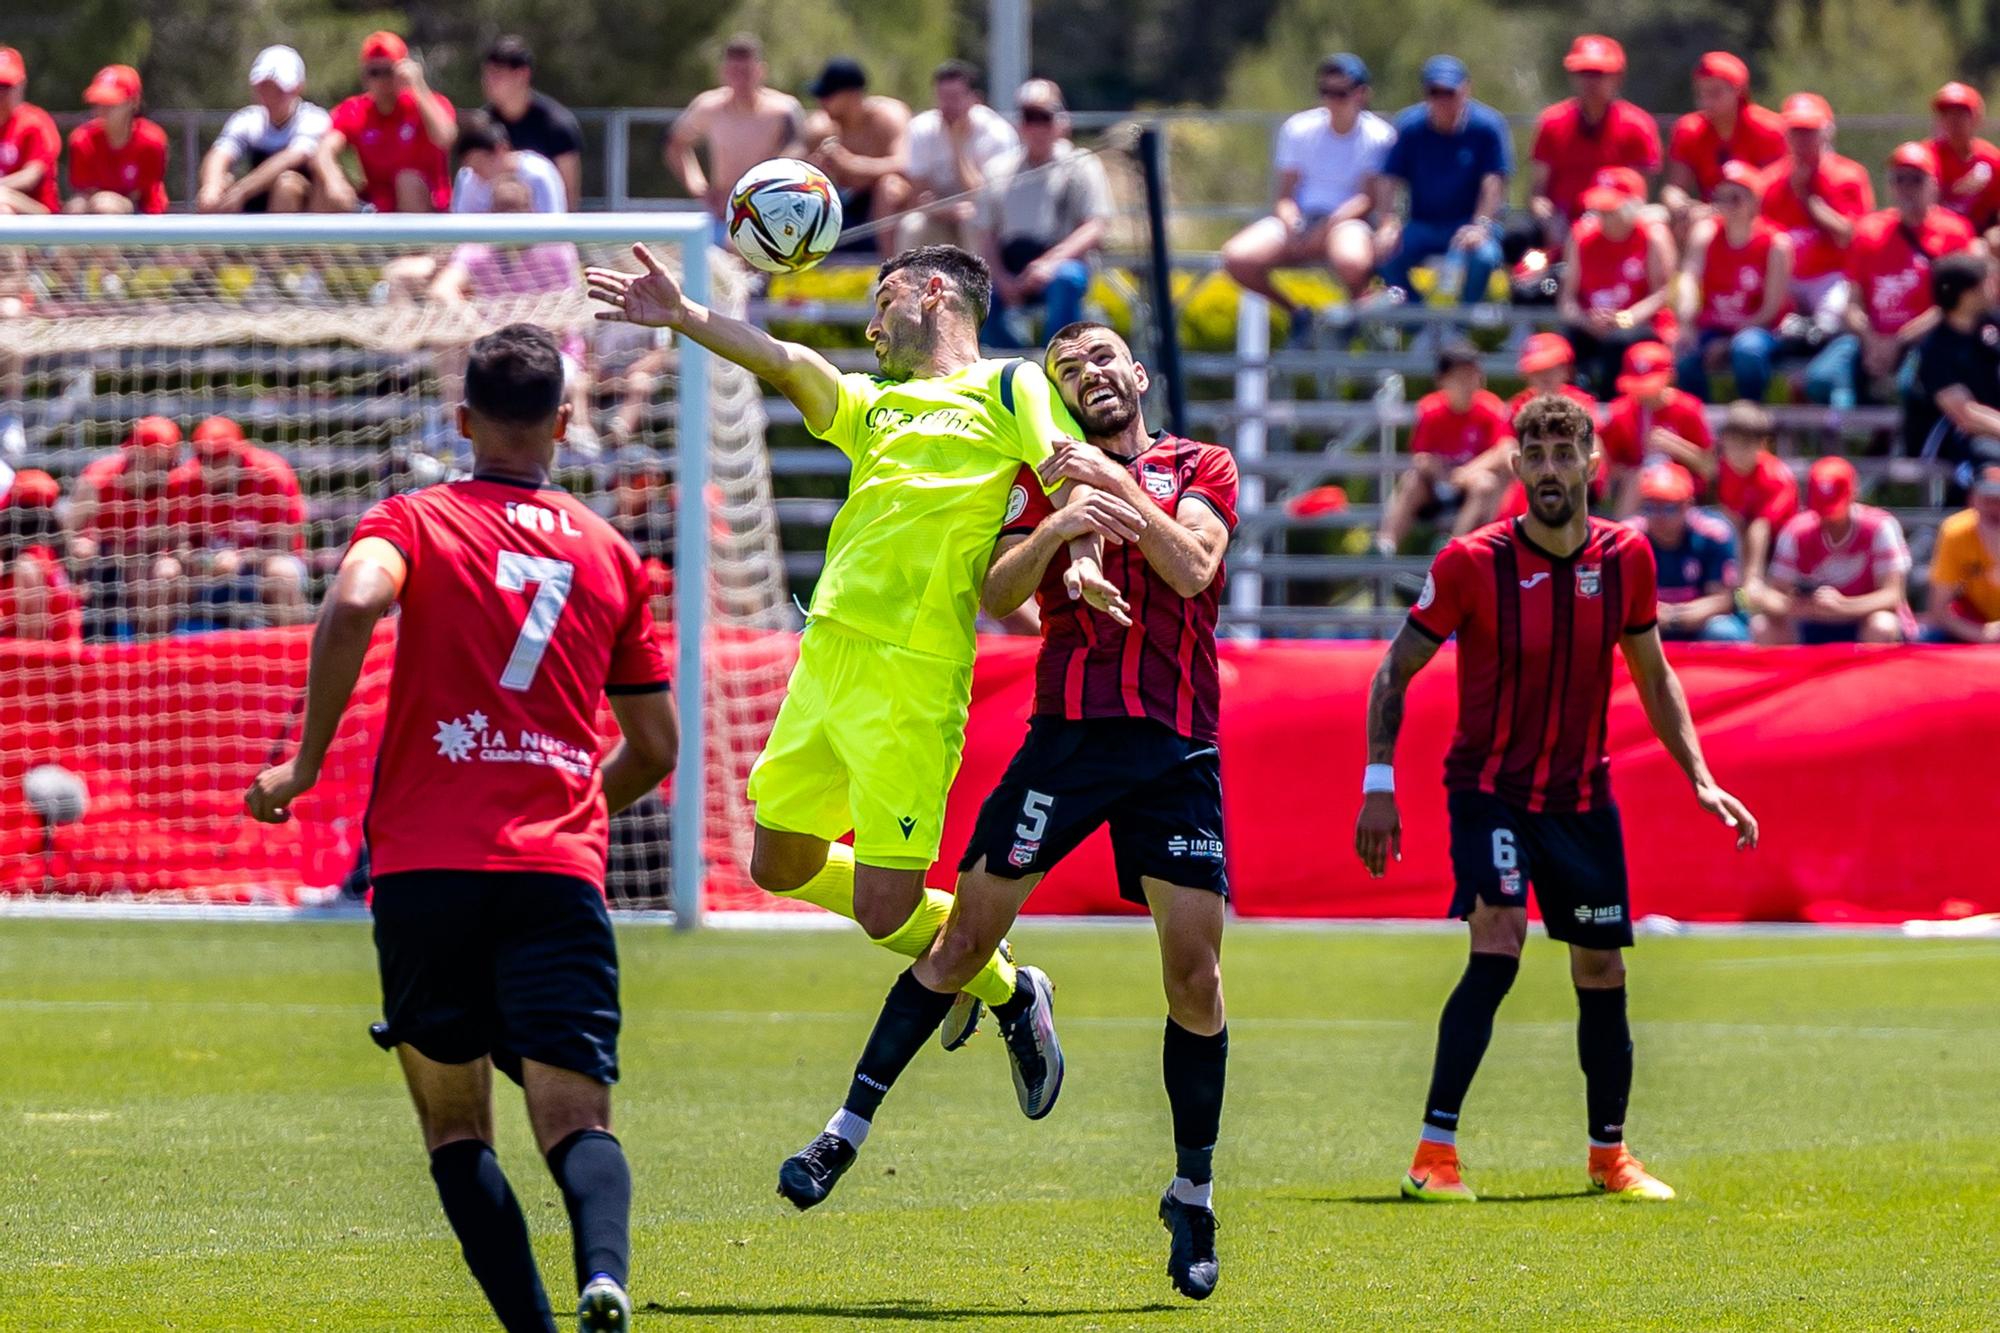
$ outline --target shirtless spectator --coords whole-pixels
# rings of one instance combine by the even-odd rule
[[[906,104],[890,96],[867,93],[867,75],[860,63],[846,57],[829,60],[810,90],[821,106],[806,119],[804,134],[808,160],[827,173],[840,195],[845,228],[897,219],[908,203],[912,192],[907,178],[910,111]],[[897,225],[885,225],[873,236],[841,241],[837,252],[878,251],[884,259],[896,252]]]
[[[675,121],[665,147],[665,161],[691,198],[703,201],[715,224],[714,236],[718,245],[725,241],[728,192],[745,171],[761,162],[777,156],[798,156],[802,151],[803,109],[796,98],[766,86],[767,68],[758,38],[741,33],[727,42],[721,64],[721,86],[698,94]],[[706,148],[706,167],[697,155],[697,147]]]
[[[60,207],[57,174],[62,142],[54,121],[45,110],[25,101],[27,70],[20,53],[12,47],[0,47],[0,216],[11,214],[36,215],[53,213]]]
[[[488,101],[483,109],[503,127],[514,149],[537,153],[552,162],[564,182],[566,209],[581,208],[583,134],[577,119],[565,106],[532,87],[534,58],[530,47],[518,36],[503,36],[487,49],[481,67],[481,87]]]
[[[249,443],[236,421],[213,415],[196,426],[192,438],[193,458],[172,470],[166,486],[175,580],[184,579],[189,601],[183,630],[301,624],[308,617],[304,526],[307,512],[295,471],[281,456]]]
[[[148,415],[137,420],[118,451],[87,464],[73,485],[69,515],[69,558],[88,590],[87,628],[92,638],[165,634],[171,627],[181,569],[171,555],[171,529],[167,497],[168,479],[179,457],[183,437],[180,428],[169,418]]]
[[[70,196],[65,205],[65,212],[106,214],[163,213],[169,204],[164,182],[167,168],[168,139],[158,124],[138,114],[142,88],[138,71],[127,65],[111,65],[100,70],[84,93],[84,102],[95,109],[95,116],[72,131],[68,139]]]
[[[410,56],[406,42],[395,34],[380,30],[365,38],[359,55],[364,91],[340,102],[331,115],[331,127],[318,146],[318,162],[331,203],[344,211],[357,207],[357,195],[341,163],[341,153],[351,147],[361,167],[363,183],[359,199],[379,213],[445,211],[451,202],[448,154],[456,138],[456,112],[449,100],[429,88],[421,63]]]
[[[1813,464],[1808,480],[1808,511],[1795,516],[1778,535],[1765,584],[1750,599],[1757,612],[1753,620],[1753,636],[1759,644],[1901,643],[1915,637],[1916,625],[1905,594],[1911,559],[1897,521],[1888,511],[1855,502],[1857,475],[1852,464],[1841,457],[1822,457]]]
[[[304,62],[293,48],[281,45],[264,48],[252,64],[248,77],[255,102],[233,113],[202,161],[196,207],[198,212],[287,213],[332,210],[317,163],[318,144],[331,127],[327,111],[301,97],[307,74]]]
[[[60,560],[61,528],[54,509],[61,497],[60,484],[47,473],[29,468],[0,481],[0,639],[71,642],[82,638],[81,600]]]
[[[1006,118],[981,101],[978,70],[966,61],[948,60],[933,73],[934,108],[916,115],[909,126],[907,155],[913,195],[908,206],[922,211],[907,215],[898,229],[897,249],[907,249],[929,244],[950,244],[969,249],[974,243],[975,197],[993,163],[1018,145],[1018,135]]]

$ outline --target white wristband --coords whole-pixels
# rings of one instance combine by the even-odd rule
[[[1393,765],[1372,763],[1365,766],[1362,787],[1363,795],[1379,793],[1393,794],[1395,789]]]

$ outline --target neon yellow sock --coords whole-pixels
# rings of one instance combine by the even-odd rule
[[[855,919],[854,897],[855,859],[852,847],[838,842],[829,844],[825,864],[815,876],[797,889],[777,895],[814,904],[851,921]]]

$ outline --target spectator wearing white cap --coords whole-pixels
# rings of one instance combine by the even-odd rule
[[[255,102],[234,113],[202,160],[196,206],[199,212],[281,213],[331,210],[315,159],[318,143],[331,127],[327,111],[301,97],[307,74],[302,57],[290,46],[274,45],[259,52],[248,75]]]

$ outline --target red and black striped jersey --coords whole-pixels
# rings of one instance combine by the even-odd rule
[[[1546,552],[1527,538],[1518,519],[1491,524],[1452,542],[1437,556],[1408,623],[1438,642],[1457,634],[1459,716],[1444,770],[1447,790],[1482,791],[1528,810],[1560,813],[1601,808],[1611,801],[1605,729],[1613,672],[1613,653],[1622,634],[1644,633],[1657,622],[1655,557],[1647,540],[1633,528],[1592,517],[1585,543],[1569,558]]]
[[[1182,598],[1154,569],[1135,544],[1107,544],[1103,572],[1130,603],[1133,626],[1128,629],[1065,593],[1062,580],[1070,560],[1063,550],[1050,561],[1037,592],[1044,637],[1037,665],[1034,714],[1075,719],[1147,717],[1192,740],[1216,739],[1220,690],[1216,635],[1223,570],[1195,598]],[[1212,508],[1232,532],[1237,522],[1238,473],[1232,455],[1224,448],[1162,433],[1125,465],[1149,497],[1169,515],[1176,513],[1183,499],[1196,499]],[[1009,501],[1003,534],[1028,534],[1053,509],[1031,469],[1022,468]]]

